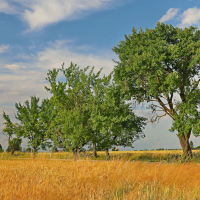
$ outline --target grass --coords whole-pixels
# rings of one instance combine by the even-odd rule
[[[181,150],[165,150],[161,151],[111,151],[110,154],[110,160],[121,160],[119,159],[134,161],[138,161],[157,162],[167,162],[169,163],[176,162],[180,163],[183,162],[183,154]],[[59,152],[55,153],[38,153],[36,154],[36,158],[47,159],[73,159],[73,154],[69,152]],[[9,153],[0,153],[0,158],[1,160],[14,159],[19,159],[21,158],[26,159],[30,159],[31,157],[31,153],[19,152],[15,152],[15,155],[13,156]],[[90,152],[80,153],[78,160],[104,160],[106,159],[105,152],[102,151],[98,152],[98,158],[93,158],[92,152]],[[192,161],[198,163],[200,163],[200,150],[193,150],[193,157]]]
[[[166,163],[150,163],[137,161],[132,162],[121,159],[120,161],[115,160],[109,161],[102,161],[94,162],[91,160],[80,160],[76,161],[70,160],[58,160],[39,158],[34,159],[0,160],[0,199],[8,200],[12,199],[21,200],[25,199],[36,200],[45,200],[49,199],[54,200],[64,199],[77,200],[93,200],[91,199],[99,200],[103,199],[107,200],[116,199],[114,200],[123,199],[132,200],[136,199],[147,200],[177,199],[181,200],[183,199],[187,200],[200,199],[200,165],[195,163],[183,164],[174,163],[170,164]]]

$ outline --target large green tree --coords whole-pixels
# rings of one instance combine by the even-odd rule
[[[155,29],[138,30],[133,27],[131,35],[125,35],[125,39],[112,49],[119,57],[119,61],[115,67],[115,81],[123,87],[128,99],[136,100],[139,103],[144,102],[148,103],[153,112],[151,122],[156,121],[167,115],[173,120],[170,131],[177,131],[179,140],[186,158],[192,157],[192,152],[189,143],[189,139],[192,133],[196,136],[199,136],[200,124],[200,114],[198,110],[200,99],[199,81],[200,63],[200,32],[197,28],[193,27],[183,29],[162,23],[163,24],[158,23]]]

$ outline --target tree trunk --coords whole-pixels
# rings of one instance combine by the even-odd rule
[[[106,155],[106,159],[110,159],[109,149],[107,147],[105,150]]]
[[[37,149],[33,148],[33,159],[35,159],[35,150]]]
[[[11,151],[13,156],[15,151],[13,148]]]
[[[93,157],[96,158],[97,158],[97,154],[96,143],[93,143]]]
[[[178,135],[177,135],[179,139],[181,146],[183,150],[183,154],[185,155],[185,160],[186,162],[190,160],[191,159],[193,155],[192,156],[192,151],[189,143],[189,139],[190,133],[186,134],[188,135],[183,135],[182,137]]]
[[[79,147],[76,147],[73,151],[73,156],[75,161],[78,159]]]

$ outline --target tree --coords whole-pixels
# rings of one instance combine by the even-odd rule
[[[47,79],[50,84],[50,88],[46,87],[47,91],[48,91],[53,95],[52,98],[55,114],[51,121],[48,132],[48,136],[54,141],[54,145],[64,148],[73,152],[75,160],[77,157],[80,149],[88,143],[88,136],[89,128],[87,123],[88,121],[88,104],[87,100],[88,94],[89,89],[86,81],[87,77],[85,73],[87,69],[81,70],[75,65],[71,64],[69,68],[65,69],[63,65],[61,69],[57,69],[49,70],[49,73],[47,75]],[[57,77],[59,72],[61,72],[66,80],[65,82],[57,81]]]
[[[193,149],[194,149],[194,145],[192,141],[190,141],[189,145],[190,143],[190,148]]]
[[[21,103],[16,103],[15,106],[17,110],[16,119],[17,119],[21,122],[22,126],[22,130],[18,135],[28,139],[28,143],[33,150],[33,158],[35,158],[35,153],[40,147],[43,149],[47,148],[45,144],[49,144],[44,140],[46,140],[45,135],[46,127],[40,117],[42,106],[45,106],[46,100],[43,101],[41,107],[39,104],[39,100],[40,99],[35,96],[31,96],[31,100],[29,103],[28,99],[23,106]]]
[[[155,29],[149,29],[137,31],[134,27],[132,30],[132,35],[125,36],[125,40],[120,42],[119,45],[114,47],[113,50],[118,55],[120,60],[115,67],[114,72],[114,78],[117,83],[122,86],[127,99],[135,100],[139,103],[146,102],[152,110],[153,116],[152,114],[151,123],[157,121],[164,116],[168,115],[173,121],[170,131],[178,131],[177,137],[178,136],[183,152],[187,159],[192,157],[192,151],[189,144],[189,139],[192,132],[195,136],[199,136],[200,124],[200,115],[198,108],[200,101],[199,79],[200,61],[200,31],[193,27],[183,29],[170,25],[158,23]]]
[[[4,151],[1,144],[0,145],[0,152],[4,152]]]
[[[45,88],[53,95],[52,98],[55,112],[57,113],[53,119],[49,128],[49,134],[55,143],[62,144],[65,148],[74,152],[74,157],[77,158],[77,152],[87,144],[92,143],[93,147],[94,157],[97,157],[97,148],[105,149],[108,155],[108,149],[114,146],[121,145],[131,145],[135,138],[143,135],[142,130],[144,123],[144,118],[140,118],[135,116],[128,105],[121,99],[119,91],[118,89],[111,85],[111,74],[107,77],[99,78],[101,70],[95,74],[93,71],[94,67],[87,73],[86,73],[89,67],[82,69],[71,63],[69,68],[65,69],[63,65],[61,69],[56,69],[49,71],[47,79],[50,84],[50,88]],[[62,72],[66,80],[65,82],[57,81],[58,73]],[[137,129],[136,126],[136,120],[137,122]]]
[[[144,138],[143,130],[145,123],[146,118],[138,117],[133,113],[133,109],[129,103],[125,102],[120,93],[120,88],[114,85],[110,82],[111,76],[109,77],[104,77],[102,80],[102,85],[99,84],[95,84],[93,91],[95,91],[92,96],[94,99],[89,101],[91,106],[91,113],[90,126],[93,131],[93,136],[92,134],[91,141],[97,145],[97,149],[106,151],[106,157],[109,158],[109,149],[114,148],[118,146],[122,146],[127,147],[125,146],[133,147],[133,142],[141,137]]]
[[[11,152],[12,154],[13,156],[14,154],[14,152],[17,151],[21,151],[21,147],[22,139],[20,138],[14,138],[11,140],[9,140],[9,145],[7,149],[7,152]]]
[[[16,136],[19,135],[22,130],[22,127],[17,123],[14,124],[14,122],[13,124],[10,118],[8,114],[7,116],[5,112],[3,112],[3,117],[5,121],[4,123],[5,127],[3,129],[3,134],[8,137],[8,148],[11,140],[14,134]],[[18,139],[20,139],[19,136]]]
[[[13,135],[14,133],[15,135],[15,126],[12,122],[8,114],[7,116],[5,112],[3,112],[3,117],[5,121],[3,124],[4,124],[3,134],[7,136],[8,138],[8,142],[9,142]]]

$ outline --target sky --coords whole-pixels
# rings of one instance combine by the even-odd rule
[[[137,28],[154,28],[158,21],[171,24],[182,28],[192,26],[200,27],[200,1],[196,0],[111,0],[4,0],[0,0],[0,106],[0,133],[2,132],[3,126],[3,111],[5,111],[15,123],[14,113],[16,113],[15,104],[20,102],[23,104],[26,100],[30,100],[30,95],[36,95],[42,99],[50,96],[43,87],[48,84],[46,80],[48,70],[59,67],[64,63],[67,68],[71,61],[83,68],[87,66],[95,66],[96,71],[103,67],[103,74],[107,75],[113,70],[115,63],[112,61],[118,59],[117,55],[113,53],[112,48],[124,39],[124,35],[131,34],[132,27]],[[167,116],[159,121],[157,125],[148,124],[144,131],[146,137],[134,143],[134,150],[146,149],[168,148],[181,148],[176,133],[172,133],[168,131],[172,122]],[[0,143],[5,150],[7,147],[7,139],[4,135],[0,134]],[[146,116],[146,109],[135,108],[136,115]],[[200,138],[191,137],[195,147],[200,145]],[[28,143],[24,140],[23,147]]]

